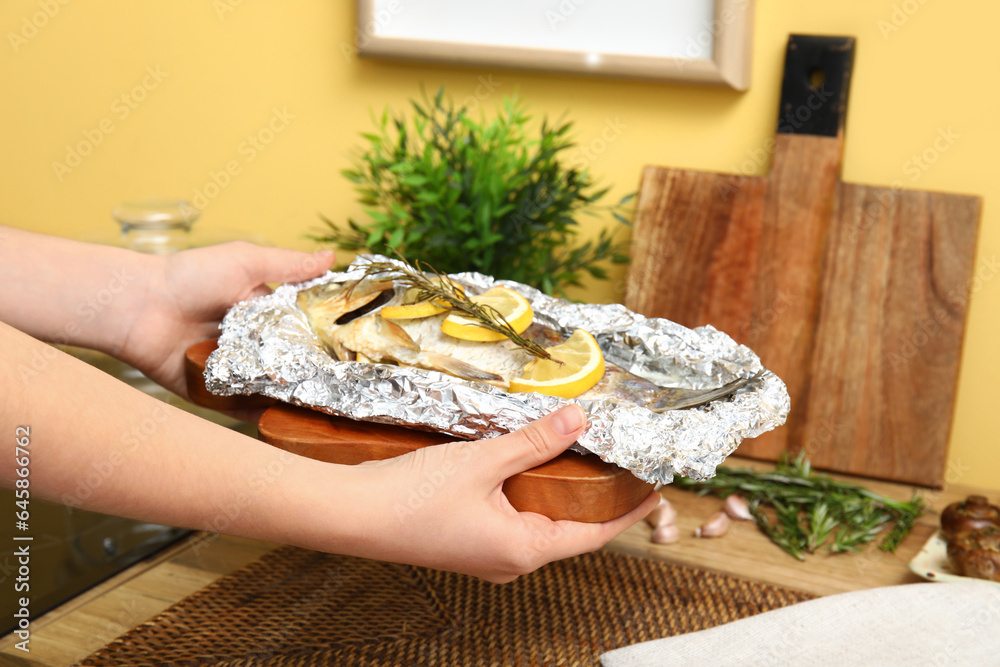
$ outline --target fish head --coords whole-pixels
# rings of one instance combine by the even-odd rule
[[[393,296],[387,293],[394,288],[393,281],[361,279],[356,281],[324,283],[299,292],[297,296],[297,305],[307,316],[315,328],[330,330],[366,313],[383,304],[376,301],[381,295]]]

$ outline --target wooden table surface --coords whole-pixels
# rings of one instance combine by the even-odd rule
[[[12,634],[0,639],[0,663],[30,667],[67,665],[80,660],[122,634],[225,575],[239,569],[279,545],[200,532],[108,580],[33,621],[29,655],[13,648],[17,639]],[[734,522],[725,538],[699,539],[693,536],[694,529],[722,507],[722,501],[667,487],[660,492],[675,505],[683,538],[676,544],[661,547],[648,541],[652,529],[642,521],[605,547],[613,551],[713,570],[756,581],[785,586],[821,595],[923,581],[907,569],[910,561],[937,529],[937,513],[925,514],[895,554],[884,553],[871,546],[860,553],[808,556],[804,563],[793,559],[771,543],[751,522]],[[922,490],[932,508],[938,510],[979,490],[954,483],[942,491]],[[840,478],[855,481],[880,494],[908,500],[914,487],[836,475]],[[767,468],[772,466],[733,457],[725,465],[732,467],[749,466]],[[984,492],[994,502],[1000,499],[1000,492]]]

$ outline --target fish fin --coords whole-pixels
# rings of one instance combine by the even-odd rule
[[[421,348],[402,327],[395,323],[378,316],[378,331],[379,335],[384,336],[388,341],[397,346],[405,348],[414,352],[419,352]]]
[[[315,332],[326,350],[333,358],[339,361],[354,361],[356,358],[356,353],[352,350],[343,345],[339,339],[325,330],[317,328]]]
[[[433,352],[423,352],[419,359],[421,367],[446,373],[464,379],[489,383],[504,387],[509,386],[502,376],[480,369],[466,362],[447,355]]]
[[[314,331],[328,353],[335,358],[339,360],[339,355],[337,351],[340,347],[339,342],[331,335],[329,335],[328,330],[318,327],[310,320],[310,324],[313,325]]]
[[[357,360],[357,353],[343,345],[340,341],[334,340],[329,340],[328,345],[336,358],[341,361],[353,361]]]
[[[759,377],[763,373],[761,372],[749,378],[745,378],[734,381],[715,389],[707,390],[692,390],[677,388],[673,388],[664,393],[653,405],[650,409],[654,412],[660,413],[672,410],[682,409],[699,406],[720,398],[727,397],[743,386]]]

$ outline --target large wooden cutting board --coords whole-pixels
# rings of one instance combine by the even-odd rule
[[[770,172],[762,178],[648,166],[641,180],[625,303],[630,309],[692,327],[710,324],[751,347],[788,386],[792,408],[786,426],[740,445],[738,454],[767,459],[804,449],[816,467],[937,487],[943,480],[981,206],[979,197],[848,184],[840,180],[849,84],[854,60],[854,38],[792,36],[788,42],[776,138],[752,158],[772,157]]]
[[[446,434],[423,432],[391,425],[357,421],[275,401],[261,396],[220,397],[210,393],[205,388],[203,374],[208,357],[216,347],[216,341],[210,340],[194,345],[186,351],[185,370],[188,391],[192,401],[200,406],[223,411],[237,411],[246,415],[256,410],[260,438],[269,444],[299,455],[326,462],[349,465],[399,456],[423,447],[454,441],[454,437]],[[652,491],[653,485],[639,479],[627,470],[605,462],[595,455],[565,452],[554,459],[507,479],[502,489],[513,507],[520,511],[536,512],[557,520],[600,522],[620,516],[637,507]],[[415,489],[412,503],[420,503],[419,489]]]

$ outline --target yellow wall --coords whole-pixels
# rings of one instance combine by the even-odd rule
[[[976,265],[983,278],[973,296],[950,453],[949,481],[1000,488],[1000,416],[996,388],[1000,370],[995,343],[1000,297],[995,263],[1000,244],[1000,221],[993,199],[1000,145],[998,92],[996,87],[998,3],[968,0],[840,0],[836,2],[761,0],[757,9],[752,89],[744,94],[713,88],[509,71],[369,61],[344,56],[353,39],[354,3],[344,0],[118,2],[105,0],[9,0],[0,5],[0,222],[67,236],[82,236],[114,225],[108,213],[119,201],[152,196],[191,198],[232,160],[241,171],[207,207],[198,226],[206,231],[236,229],[291,247],[310,248],[301,235],[316,227],[318,211],[338,220],[360,213],[340,172],[359,131],[369,129],[369,108],[403,107],[423,82],[430,91],[444,84],[457,99],[474,93],[482,75],[500,83],[489,104],[518,89],[535,110],[557,116],[568,110],[584,144],[599,136],[609,119],[624,125],[620,136],[592,160],[592,171],[615,185],[615,196],[635,189],[642,165],[654,164],[736,172],[773,133],[784,46],[789,32],[855,35],[859,39],[847,130],[844,180],[885,185],[901,179],[908,187],[978,194],[986,197]],[[940,129],[951,129],[959,138],[914,180],[906,162],[932,145]],[[111,129],[75,169],[57,174],[52,163],[66,161],[67,147],[97,136],[102,124]],[[270,144],[252,156],[244,141],[271,123],[275,108],[293,115]],[[595,289],[600,301],[620,300],[620,275]],[[134,110],[120,101],[138,86]]]

